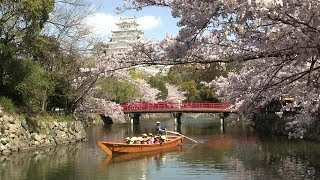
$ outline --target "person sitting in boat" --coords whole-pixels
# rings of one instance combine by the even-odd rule
[[[160,135],[160,143],[166,142],[166,136],[162,135],[161,137]]]
[[[160,144],[160,138],[157,134],[154,138],[154,144]]]
[[[138,138],[136,137],[132,137],[131,140],[131,144],[137,144],[137,142]],[[139,143],[140,143],[140,142],[139,141]]]
[[[141,144],[148,144],[148,137],[146,133],[142,134],[143,141],[142,139]]]
[[[157,135],[161,135],[163,131],[166,131],[166,128],[165,128],[160,125],[160,121],[157,121],[156,124],[157,124],[155,128],[156,129],[156,133]]]
[[[148,136],[148,143],[146,144],[153,144],[154,142],[154,138],[152,133],[149,133]]]
[[[139,138],[138,136],[135,142],[135,144],[143,144],[143,139],[140,135]]]
[[[128,138],[125,138],[125,143],[128,144],[133,144],[133,142],[132,142],[130,137],[126,137]]]

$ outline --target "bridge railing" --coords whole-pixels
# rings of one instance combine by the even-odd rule
[[[183,102],[179,103],[163,102],[159,102],[157,103],[143,103],[125,104],[121,104],[122,107],[124,112],[131,111],[137,111],[142,110],[146,111],[159,110],[166,110],[179,109],[181,110],[186,109],[184,110],[193,109],[212,109],[223,110],[227,109],[230,105],[229,103],[218,103],[198,102]]]

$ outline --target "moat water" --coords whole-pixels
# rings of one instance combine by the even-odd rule
[[[154,132],[155,120],[149,120],[141,121],[139,125],[117,124],[88,128],[88,141],[80,143],[40,149],[15,154],[8,156],[0,156],[0,180],[91,180],[99,179],[122,180],[153,179],[157,180],[170,179],[180,180],[195,179],[241,179],[245,180],[256,179],[320,179],[320,143],[300,140],[289,140],[285,137],[276,138],[260,136],[247,127],[243,126],[226,126],[222,131],[219,119],[209,119],[199,118],[197,119],[182,119],[182,125],[173,125],[173,119],[163,120],[162,124],[170,131],[177,131],[197,141],[197,143],[187,140],[183,142],[182,147],[165,152],[142,155],[124,156],[109,158],[96,144],[97,140],[122,141],[128,136],[138,136],[146,132]]]

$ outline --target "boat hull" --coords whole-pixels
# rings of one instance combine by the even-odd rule
[[[138,153],[145,152],[156,151],[174,147],[176,146],[180,146],[184,138],[183,136],[167,136],[167,141],[160,144],[130,144],[122,143],[110,142],[98,141],[98,145],[105,153],[109,155],[116,154]]]

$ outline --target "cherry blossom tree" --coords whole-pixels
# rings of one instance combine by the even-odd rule
[[[96,86],[96,82],[102,77],[114,76],[118,79],[127,81],[133,85],[138,91],[140,97],[135,101],[142,102],[148,102],[150,103],[157,102],[157,96],[160,92],[160,90],[153,88],[143,79],[134,79],[129,75],[128,71],[133,65],[130,63],[126,63],[126,54],[105,54],[100,52],[102,51],[97,51],[90,59],[92,66],[83,67],[80,69],[83,74],[74,80],[74,85],[75,89],[79,89],[79,92],[83,92],[79,98],[78,108],[76,113],[80,113],[90,115],[90,111],[95,113],[98,110],[100,114],[111,117],[113,119],[119,122],[124,122],[123,118],[124,116],[120,104],[115,103],[102,98],[97,96],[99,90]]]
[[[100,51],[98,51],[88,58],[84,58],[78,61],[82,62],[82,67],[80,68],[81,74],[79,74],[77,78],[75,78],[73,82],[73,86],[77,93],[77,99],[75,102],[75,113],[80,115],[84,118],[85,114],[89,115],[93,112],[99,111],[99,113],[109,117],[114,118],[120,122],[124,122],[123,118],[119,118],[124,116],[120,104],[115,103],[102,98],[97,97],[99,89],[96,85],[98,81],[101,77],[116,76],[120,78],[127,77],[127,72],[125,69],[129,67],[126,63],[121,63],[123,55],[109,54],[100,54]]]
[[[301,102],[302,108],[301,112],[287,122],[287,129],[290,136],[302,138],[307,131],[309,126],[317,122],[319,115],[320,87],[320,65],[319,61],[320,49],[320,18],[319,14],[320,2],[308,0],[215,0],[126,0],[126,4],[119,10],[134,9],[139,10],[148,6],[158,6],[166,8],[171,8],[172,16],[179,19],[178,25],[181,29],[176,37],[168,36],[161,42],[151,42],[134,46],[130,59],[139,59],[141,64],[159,64],[208,63],[216,62],[227,63],[233,62],[241,64],[243,68],[239,73],[231,72],[228,76],[217,79],[210,84],[217,88],[217,94],[225,97],[228,102],[241,105],[243,112],[247,114],[258,105],[265,105],[273,99],[282,96],[293,96],[297,102]]]
[[[160,90],[156,89],[151,87],[151,85],[147,83],[144,79],[137,79],[133,81],[135,82],[134,84],[138,87],[139,91],[140,97],[138,100],[139,102],[154,103],[158,101],[157,98],[157,96],[160,92]]]
[[[77,108],[75,113],[79,116],[85,119],[87,119],[91,116],[96,113],[98,113],[103,116],[112,118],[113,121],[117,123],[125,123],[124,114],[122,110],[123,109],[119,104],[100,98],[95,98],[89,95],[87,99],[86,97],[81,103],[79,107]]]
[[[178,87],[179,86],[173,85],[166,83],[166,87],[168,91],[168,93],[167,97],[165,101],[169,102],[173,102],[178,103],[176,102],[181,102],[187,99],[184,95],[187,93],[183,91]]]

